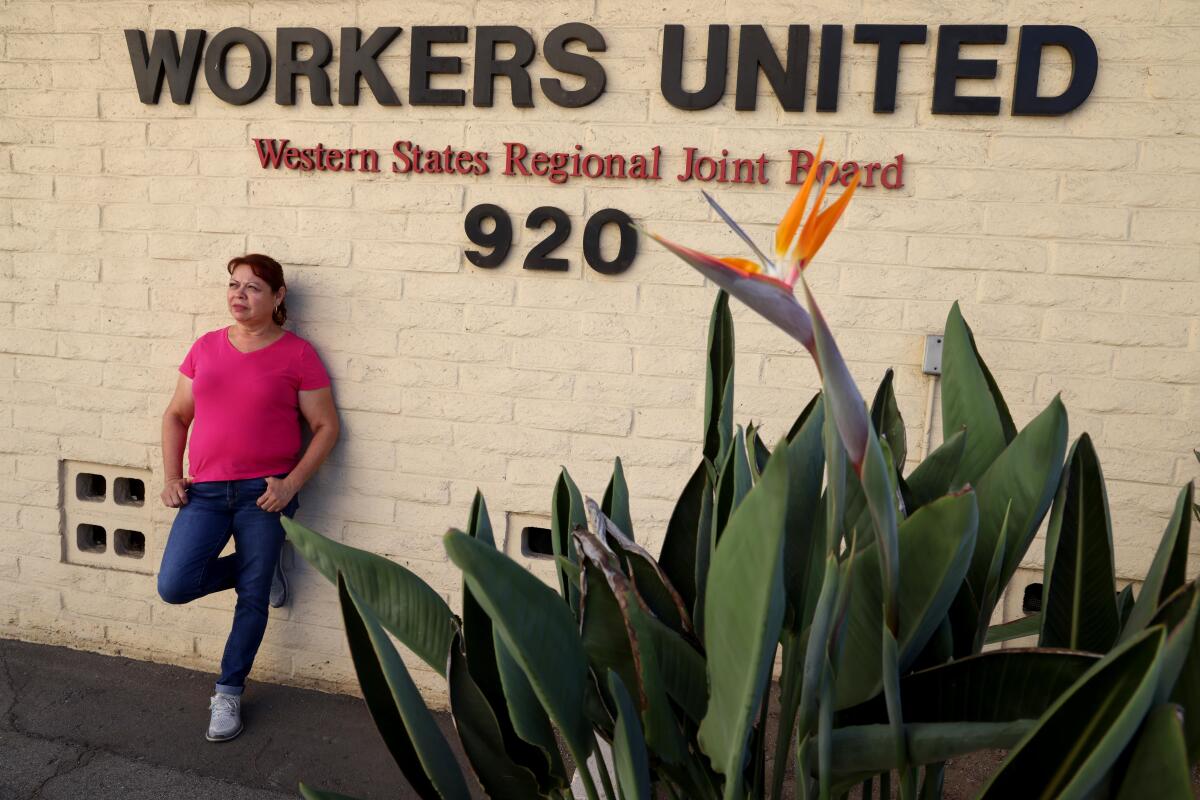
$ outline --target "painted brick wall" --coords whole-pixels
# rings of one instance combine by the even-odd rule
[[[698,456],[703,405],[703,344],[713,290],[686,267],[645,241],[633,269],[613,279],[581,266],[582,221],[602,207],[618,207],[671,238],[725,253],[742,249],[708,211],[695,188],[672,181],[684,145],[783,159],[789,147],[813,147],[820,135],[835,158],[907,159],[903,190],[862,190],[811,272],[812,283],[867,394],[890,365],[913,443],[921,436],[930,379],[920,373],[924,334],[939,331],[952,300],[959,299],[1020,425],[1060,392],[1070,409],[1071,434],[1092,433],[1108,476],[1119,574],[1128,579],[1144,572],[1179,485],[1198,475],[1191,449],[1200,443],[1200,11],[1194,0],[1103,0],[1049,4],[1033,0],[819,0],[769,4],[676,0],[253,2],[6,1],[0,4],[0,634],[205,667],[216,665],[230,620],[231,597],[172,607],[157,601],[153,576],[62,563],[59,473],[66,459],[153,470],[160,479],[159,420],[190,340],[225,323],[222,264],[235,253],[265,250],[287,265],[294,330],[314,342],[332,373],[346,433],[327,465],[303,494],[302,522],[409,565],[457,604],[458,580],[440,549],[440,533],[464,522],[476,486],[484,490],[500,532],[507,514],[545,515],[558,465],[567,465],[586,493],[601,494],[615,455],[627,465],[639,535],[657,545],[678,491]],[[272,43],[276,26],[315,26],[333,35],[343,25],[514,24],[542,35],[573,19],[592,23],[607,37],[608,92],[590,107],[512,109],[503,90],[494,109],[379,107],[366,92],[359,107],[313,107],[305,93],[296,107],[277,107],[269,94],[247,107],[223,105],[200,82],[192,105],[142,105],[137,97],[121,29],[250,27]],[[1000,117],[932,116],[933,44],[904,47],[896,114],[871,113],[876,48],[846,41],[838,113],[814,113],[817,39],[809,69],[809,111],[789,115],[765,94],[754,112],[734,112],[732,97],[706,112],[681,112],[665,103],[657,88],[663,23],[686,22],[693,59],[701,54],[703,23],[763,23],[779,44],[787,23],[1070,23],[1087,29],[1100,50],[1100,76],[1089,102],[1065,118],[1014,118],[1008,114],[1017,36],[977,54],[1001,60],[996,81],[963,82],[964,91],[1003,96]],[[648,186],[581,180],[554,187],[543,179],[292,173],[261,170],[250,141],[263,136],[387,150],[395,139],[499,153],[506,139],[537,148],[632,152],[663,145],[667,180]],[[298,562],[294,606],[272,614],[257,676],[344,689],[354,684],[332,587]],[[817,387],[815,369],[795,343],[737,308],[737,394],[742,420],[762,420],[768,438],[780,435]],[[516,253],[502,269],[484,272],[463,261],[463,215],[483,201],[502,204],[516,220]],[[546,203],[566,209],[574,222],[565,275],[522,271],[519,260],[537,237],[520,225],[528,211]],[[777,163],[770,186],[720,188],[725,206],[765,241],[790,196]],[[407,98],[407,39],[402,36],[383,63],[402,98]],[[155,508],[147,558],[158,558],[174,512]],[[1061,86],[1070,67],[1050,53],[1045,90]],[[469,88],[471,46],[459,46],[468,75],[443,84]],[[440,682],[418,673],[432,695]],[[533,77],[551,74],[539,58]],[[1041,566],[1037,544],[1027,566]]]

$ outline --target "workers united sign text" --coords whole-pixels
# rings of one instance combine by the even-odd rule
[[[532,33],[517,26],[414,26],[406,32],[400,27],[379,27],[366,36],[360,28],[341,28],[337,69],[330,69],[335,49],[331,36],[313,27],[277,28],[273,52],[262,36],[243,28],[227,28],[210,37],[204,29],[187,29],[181,45],[173,30],[155,30],[149,40],[142,29],[124,31],[140,100],[158,104],[165,82],[174,103],[189,104],[202,66],[205,81],[215,96],[230,104],[245,105],[263,96],[275,71],[275,103],[295,105],[299,79],[305,78],[313,105],[332,105],[335,81],[339,105],[357,106],[363,83],[382,106],[464,106],[469,102],[479,108],[493,107],[500,91],[515,108],[535,106],[535,86],[527,68],[540,53]],[[688,111],[712,107],[725,98],[732,75],[736,110],[755,109],[760,78],[764,78],[781,107],[788,112],[805,111],[811,30],[809,25],[790,25],[783,53],[774,47],[762,25],[739,25],[736,61],[730,59],[731,26],[714,24],[697,33],[679,25],[665,25],[659,87],[664,100]],[[1022,25],[1016,46],[1016,74],[1010,97],[1013,115],[1062,115],[1079,106],[1090,95],[1098,70],[1097,49],[1086,31],[1065,25]],[[941,25],[936,28],[935,67],[930,89],[932,113],[998,115],[1001,97],[963,93],[959,80],[996,78],[996,58],[964,58],[962,48],[968,45],[1008,46],[1007,25]],[[554,105],[571,108],[589,105],[602,97],[608,83],[603,64],[592,55],[609,50],[601,30],[575,21],[553,28],[541,42],[540,59],[565,78],[545,77],[537,81],[536,93]],[[852,41],[876,46],[877,54],[873,108],[876,113],[894,113],[901,49],[925,43],[930,35],[929,25],[854,25]],[[836,112],[845,31],[840,24],[821,27],[815,109]],[[1058,46],[1069,54],[1073,69],[1067,86],[1052,96],[1037,93],[1044,48]],[[685,89],[683,76],[684,44],[687,36],[707,36],[703,84]],[[408,97],[401,98],[378,59],[402,39],[408,48]],[[249,53],[250,73],[240,86],[233,86],[227,74],[227,59],[236,47]],[[471,74],[465,76],[462,55],[473,55]],[[502,45],[508,56],[496,55]]]

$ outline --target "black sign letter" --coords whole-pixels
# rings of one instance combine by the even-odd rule
[[[230,28],[221,31],[213,38],[205,54],[205,76],[209,87],[218,98],[233,105],[244,105],[254,101],[265,92],[270,78],[271,56],[266,43],[256,34],[243,28]],[[229,50],[238,45],[246,46],[250,57],[250,74],[243,86],[235,90],[229,83],[226,72],[226,61]]]
[[[433,89],[430,85],[430,77],[435,74],[460,74],[462,70],[461,58],[457,56],[433,56],[430,51],[434,43],[460,44],[467,41],[467,26],[417,26],[412,29],[412,45],[410,59],[410,104],[417,105],[465,106],[465,91],[458,89]]]
[[[365,79],[376,100],[383,106],[399,106],[401,102],[394,89],[384,74],[377,60],[379,56],[403,30],[399,27],[382,27],[375,30],[364,44],[361,39],[361,30],[357,28],[342,28],[339,63],[339,105],[358,106],[360,89],[359,80],[360,76]]]
[[[479,26],[476,31],[473,102],[475,107],[493,107],[494,78],[504,75],[510,80],[513,107],[533,107],[531,80],[526,68],[534,58],[536,47],[533,38],[525,29],[514,26]],[[495,45],[501,42],[511,43],[515,48],[512,57],[500,60],[495,57]]]
[[[729,25],[709,25],[705,83],[700,90],[693,92],[685,91],[682,87],[685,27],[681,25],[667,25],[664,29],[664,43],[660,87],[663,97],[672,105],[683,110],[698,110],[710,108],[720,101],[724,94],[728,64]]]
[[[742,25],[740,31],[735,109],[740,111],[756,109],[759,69],[764,74],[785,111],[804,111],[806,74],[809,51],[809,25],[789,25],[785,70],[762,25]]]
[[[200,54],[206,34],[205,30],[191,29],[186,32],[182,53],[178,48],[175,32],[170,30],[158,30],[154,32],[153,43],[148,52],[145,31],[127,28],[124,32],[140,100],[145,104],[158,104],[165,76],[173,103],[184,105],[190,103],[200,64]]]
[[[904,44],[921,44],[926,41],[927,29],[925,25],[876,25],[860,24],[855,26],[854,42],[859,43],[876,43],[878,48],[875,89],[873,109],[875,113],[894,113],[895,109],[900,48]]]
[[[1094,86],[1098,70],[1098,57],[1095,43],[1087,33],[1075,26],[1047,25],[1029,25],[1021,27],[1020,33],[1012,110],[1012,115],[1034,115],[1053,116],[1065,114],[1081,105],[1088,97]],[[1065,48],[1072,59],[1072,74],[1067,88],[1059,95],[1052,97],[1039,97],[1037,91],[1043,48],[1056,45]]]
[[[566,50],[566,44],[575,41],[581,41],[589,52],[606,52],[606,43],[601,33],[595,28],[587,24],[574,22],[558,26],[548,34],[543,44],[544,56],[549,65],[559,72],[581,76],[585,79],[584,86],[575,90],[565,90],[558,78],[541,78],[539,82],[543,92],[550,101],[561,107],[574,108],[585,106],[597,100],[605,90],[606,74],[601,64],[593,58]]]
[[[843,37],[843,29],[841,25],[823,25],[822,30],[819,66],[816,111],[821,112],[836,112],[838,103],[841,59]]]
[[[966,114],[999,115],[1000,98],[983,96],[960,96],[956,94],[956,83],[959,78],[972,78],[995,79],[997,72],[997,62],[992,59],[964,59],[959,57],[960,47],[964,44],[1003,44],[1007,38],[1007,27],[1003,25],[941,25],[939,29],[936,60],[934,92],[932,110],[933,114]]]
[[[314,28],[278,28],[277,33],[277,46],[278,66],[276,82],[276,103],[280,105],[294,105],[296,101],[296,77],[302,74],[308,78],[311,98],[314,105],[325,106],[332,105],[329,77],[325,69],[332,58],[332,43],[326,34]],[[297,45],[310,44],[312,52],[309,59],[298,59],[296,55]]]

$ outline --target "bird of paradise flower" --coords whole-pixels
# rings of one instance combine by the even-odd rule
[[[818,169],[810,169],[803,184],[778,225],[774,242],[774,258],[769,258],[709,194],[702,193],[723,221],[749,246],[756,259],[719,258],[672,242],[654,233],[648,235],[732,295],[801,343],[811,354],[821,377],[828,422],[832,422],[849,462],[862,486],[881,556],[879,562],[883,587],[882,665],[889,720],[902,774],[902,797],[914,797],[916,775],[907,765],[898,683],[899,583],[898,532],[892,485],[894,467],[884,455],[884,448],[872,427],[864,401],[803,275],[842,215],[859,183],[859,172],[838,199],[822,210],[825,194],[840,169],[835,163],[825,176],[810,213],[804,217]],[[828,648],[834,647],[833,625],[825,625],[826,639],[810,638],[805,662],[819,670]],[[818,607],[832,614],[834,596],[841,601],[836,568],[822,586]],[[840,522],[826,527],[828,556],[836,566]],[[843,457],[830,448],[831,435],[826,442],[831,482]],[[828,766],[822,758],[821,786],[828,788]],[[804,291],[805,306],[801,306],[794,293],[797,282]],[[818,148],[814,164],[821,164],[823,140]],[[830,698],[822,698],[822,706],[831,702]],[[819,628],[814,617],[812,630]]]
[[[857,188],[861,174],[856,171],[847,189],[825,209],[821,208],[829,187],[840,170],[835,163],[826,173],[810,213],[804,217],[816,181],[818,168],[810,169],[801,187],[777,227],[774,239],[774,258],[768,257],[745,231],[706,191],[701,193],[720,217],[750,248],[756,258],[716,257],[670,241],[654,233],[650,236],[723,289],[801,343],[813,355],[830,400],[848,412],[834,416],[855,471],[861,472],[866,449],[868,421],[861,395],[850,376],[831,333],[804,279],[804,273],[839,220]],[[807,310],[796,298],[795,288],[798,281],[804,292]],[[814,164],[821,164],[823,141],[818,147]]]

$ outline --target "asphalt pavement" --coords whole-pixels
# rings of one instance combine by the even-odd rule
[[[246,730],[234,741],[214,745],[204,740],[213,675],[187,669],[10,640],[0,640],[0,800],[106,800],[163,800],[169,798],[205,800],[274,800],[298,797],[298,782],[368,800],[415,797],[377,734],[364,702],[360,698],[256,682],[248,686],[243,705]],[[456,745],[448,714],[437,718]]]

